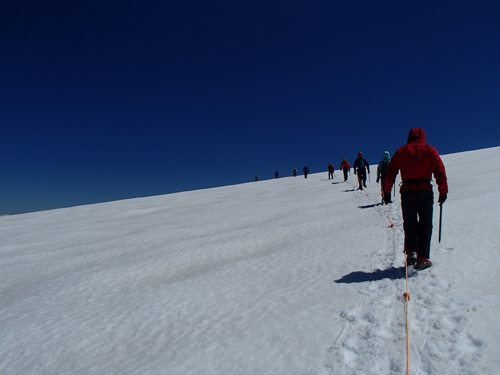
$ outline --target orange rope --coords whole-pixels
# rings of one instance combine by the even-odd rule
[[[388,206],[386,205],[387,214],[389,221],[391,225],[389,225],[389,228],[395,227],[403,225],[404,222],[401,223],[396,225],[396,224],[393,223],[390,217],[389,210],[388,211]],[[385,194],[385,193],[382,189],[382,193]]]
[[[406,355],[407,375],[411,374],[410,373],[409,356],[409,324],[408,313],[410,297],[408,283],[408,262],[406,254],[406,248],[405,251],[405,261],[406,283],[406,292],[402,294],[405,300],[406,323]],[[387,205],[386,204],[387,215],[391,224],[389,227],[394,227],[402,225],[404,222],[397,225],[393,223],[390,217],[389,212]]]
[[[402,294],[405,300],[406,322],[406,357],[407,375],[411,374],[410,373],[409,352],[409,324],[408,313],[410,298],[408,283],[408,265],[407,261],[406,252],[405,253],[405,261],[406,283],[406,292]],[[389,228],[400,226],[404,224],[404,222],[396,225],[392,221],[389,212],[387,204],[386,206],[387,214],[390,224]]]
[[[387,204],[386,206],[387,214],[389,221],[391,225],[389,225],[389,228],[395,227],[403,225],[404,222],[401,223],[396,225],[396,224],[393,223],[390,217],[389,212]]]
[[[408,310],[410,298],[410,296],[408,288],[408,269],[407,258],[405,262],[406,276],[406,291],[403,295],[404,298],[406,302],[405,301],[406,307],[406,355],[407,371],[407,375],[411,374],[410,373],[409,360],[409,329]]]

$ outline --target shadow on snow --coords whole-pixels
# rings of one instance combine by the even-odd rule
[[[393,279],[393,280],[405,278],[405,267],[394,268],[396,267],[392,267],[383,271],[379,269],[375,271],[371,272],[356,271],[342,277],[341,279],[335,280],[335,283],[357,283],[373,281],[377,281],[385,279]]]
[[[364,206],[359,206],[357,207],[363,209],[372,208],[383,204],[381,203],[375,203],[377,204],[373,204]]]

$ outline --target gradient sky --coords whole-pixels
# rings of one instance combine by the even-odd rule
[[[193,0],[171,1],[39,1],[3,0],[0,4],[0,91],[1,157],[0,214],[11,214],[183,191],[253,181],[255,173],[262,179],[272,178],[277,168],[282,176],[290,176],[295,165],[300,171],[307,163],[311,173],[325,171],[329,162],[337,167],[345,156],[352,163],[360,150],[371,164],[378,163],[385,149],[392,153],[405,142],[410,127],[424,127],[428,142],[444,154],[500,145],[500,1],[355,1]]]

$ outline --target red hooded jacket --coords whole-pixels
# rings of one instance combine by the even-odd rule
[[[423,189],[432,190],[432,186],[430,183],[433,174],[438,186],[439,195],[444,195],[448,193],[447,179],[444,165],[440,157],[435,148],[427,144],[424,130],[420,128],[412,128],[409,134],[407,144],[396,151],[388,165],[384,189],[385,194],[390,194],[397,175],[399,170],[401,171],[401,177],[403,182],[400,191]]]
[[[338,169],[344,169],[342,168],[346,167],[350,169],[351,166],[350,165],[346,159],[343,159],[343,160],[340,165],[340,168]]]

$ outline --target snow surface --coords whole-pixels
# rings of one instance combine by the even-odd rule
[[[333,181],[324,173],[248,183],[240,185],[4,217],[0,217],[0,374],[406,374],[405,288],[402,226],[389,228],[388,210],[394,224],[402,223],[398,193],[389,208],[380,204],[379,187],[375,182],[374,165],[367,191],[354,190],[354,176],[345,184],[337,170]],[[498,213],[500,209],[498,189],[500,154],[499,147],[443,156],[450,187],[449,197],[443,208],[443,240],[438,244],[439,205],[435,205],[431,258],[435,267],[412,275],[409,280],[410,374],[499,374],[500,320]]]

